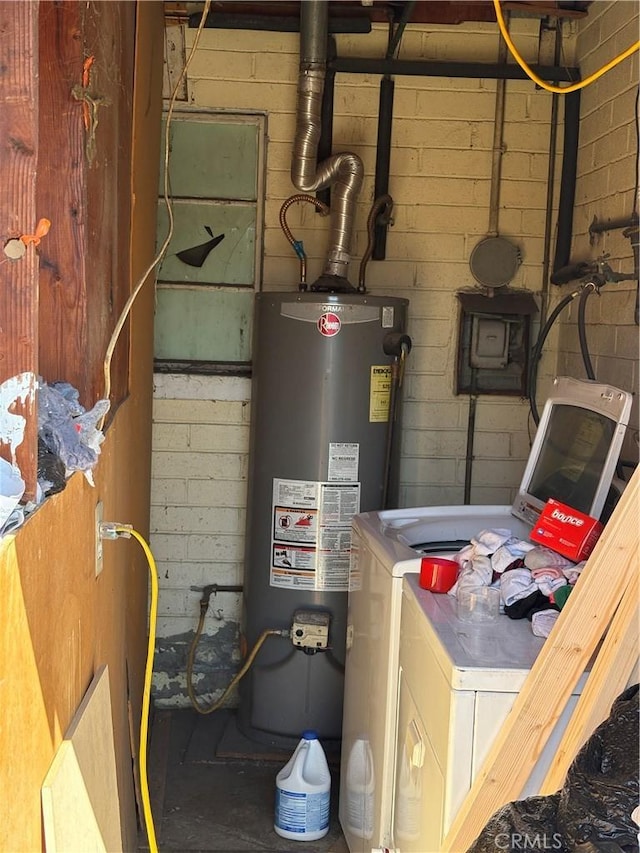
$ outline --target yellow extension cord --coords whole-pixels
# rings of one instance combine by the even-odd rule
[[[145,826],[151,853],[158,853],[158,849],[149,793],[147,765],[147,749],[149,714],[158,607],[158,577],[157,568],[153,554],[144,537],[129,525],[116,524],[109,526],[118,537],[134,537],[142,547],[148,562],[150,581],[149,628],[142,701],[139,744],[139,765],[141,793]],[[201,610],[200,620],[189,654],[187,668],[187,688],[190,699],[195,709],[201,714],[209,714],[221,707],[228,695],[249,669],[264,641],[270,636],[291,636],[287,629],[264,629],[242,667],[232,680],[220,698],[211,706],[204,708],[199,704],[192,687],[192,672],[196,648],[202,632],[206,610]]]
[[[565,87],[556,86],[548,83],[537,76],[527,64],[520,54],[512,41],[502,13],[500,0],[493,0],[493,2],[500,31],[513,57],[530,79],[546,91],[559,94],[567,94],[586,87],[639,49],[640,41],[636,42],[612,60],[583,80]]]
[[[147,771],[147,745],[150,699],[157,617],[158,597],[158,577],[156,563],[150,548],[143,536],[130,526],[118,525],[114,531],[120,536],[133,536],[141,545],[148,561],[150,582],[149,631],[141,713],[139,754],[139,763],[140,781],[144,820],[151,853],[158,853],[158,850],[149,793]]]

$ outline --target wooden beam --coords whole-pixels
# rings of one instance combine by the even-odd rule
[[[624,690],[638,661],[639,645],[639,575],[634,572],[612,621],[589,677],[572,714],[571,722],[564,734],[559,747],[539,791],[541,795],[553,794],[562,787],[570,766],[581,748],[598,726],[609,717],[613,700]]]
[[[573,591],[533,666],[512,708],[455,819],[443,844],[442,850],[455,852],[468,849],[493,814],[504,805],[520,797],[524,786],[570,696],[607,629],[629,586],[633,575],[639,572],[640,527],[638,523],[640,504],[640,470],[636,470],[584,569]],[[604,703],[615,698],[617,689],[615,680],[603,679],[604,665],[597,669],[598,701]],[[633,618],[633,608],[625,608],[625,619]],[[626,628],[620,621],[618,630],[626,634]],[[582,715],[589,715],[590,709],[583,706]],[[571,721],[566,736],[571,738]]]
[[[34,233],[36,226],[36,176],[38,161],[38,1],[27,0],[23,2],[0,2],[0,66],[2,70],[2,108],[0,115],[0,230],[3,249],[11,239]],[[18,241],[14,246],[27,249],[13,260],[4,251],[0,257],[0,384],[10,381],[2,390],[0,410],[5,425],[13,428],[0,437],[0,456],[18,465],[25,483],[25,500],[35,500],[37,476],[37,448],[36,379],[38,372],[37,344],[38,326],[38,261],[35,243],[25,246]],[[12,420],[14,416],[23,422]]]
[[[39,117],[41,138],[48,141],[40,156],[37,198],[38,210],[52,222],[50,234],[41,249],[40,284],[40,312],[42,331],[39,343],[40,373],[47,382],[67,381],[81,392],[90,372],[87,351],[85,266],[87,217],[86,166],[84,153],[83,105],[71,96],[74,85],[81,86],[83,65],[82,10],[78,2],[40,4],[39,43],[41,82]],[[88,409],[92,403],[82,395],[81,401]]]
[[[46,381],[64,380],[79,390],[81,404],[89,410],[104,393],[103,360],[111,334],[130,292],[129,237],[130,233],[133,64],[136,3],[120,2],[82,4],[77,2],[41,3],[40,36],[41,97],[40,134],[48,143],[41,153],[38,208],[53,223],[48,243],[43,242],[40,282],[40,316],[43,331],[40,342],[40,371]],[[129,342],[127,325],[121,336],[112,366],[111,387],[114,406],[128,393],[128,362]]]

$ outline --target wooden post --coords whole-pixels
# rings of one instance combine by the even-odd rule
[[[23,2],[0,2],[0,65],[3,70],[2,76],[0,124],[0,228],[2,247],[0,254],[0,419],[6,428],[0,436],[0,456],[18,465],[25,484],[24,499],[35,499],[37,475],[37,435],[36,388],[38,369],[38,262],[35,245],[20,244],[19,236],[34,233],[36,226],[36,178],[38,155],[38,2],[27,0]],[[13,260],[7,255],[8,243],[14,237],[14,246],[25,251]]]

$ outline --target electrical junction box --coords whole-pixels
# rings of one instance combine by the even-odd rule
[[[329,634],[330,614],[325,611],[298,610],[294,614],[291,632],[291,636],[293,645],[303,649],[326,650],[328,646]]]
[[[502,318],[485,317],[478,315],[472,315],[472,325],[470,359],[471,366],[477,368],[505,368],[508,362],[509,352],[509,321]]]
[[[488,394],[525,396],[527,392],[527,382],[529,359],[531,318],[538,310],[533,294],[527,291],[503,289],[488,296],[476,290],[459,291],[456,295],[460,305],[456,379],[455,394]]]

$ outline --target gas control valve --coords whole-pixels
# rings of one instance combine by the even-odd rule
[[[329,634],[330,614],[325,611],[299,610],[294,613],[291,631],[291,637],[293,645],[302,649],[308,654],[326,650],[328,646]]]

